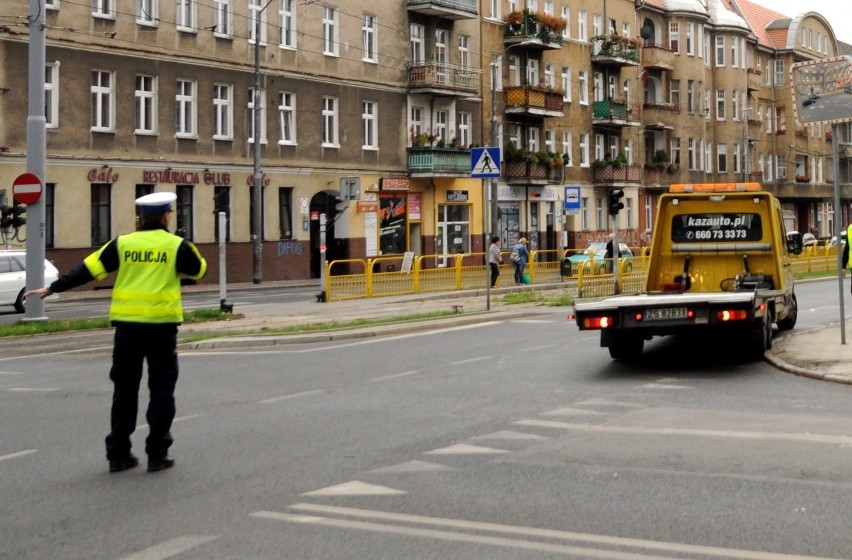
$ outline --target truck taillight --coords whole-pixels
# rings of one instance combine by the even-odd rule
[[[586,329],[605,329],[613,326],[614,322],[613,318],[609,316],[601,316],[597,317],[588,317],[583,319],[583,327]]]
[[[717,312],[717,316],[718,320],[724,322],[748,320],[748,312],[745,310],[732,309],[734,310],[721,310]]]

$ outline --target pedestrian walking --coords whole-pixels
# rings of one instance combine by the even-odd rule
[[[177,342],[178,325],[183,321],[181,290],[181,274],[193,280],[201,279],[207,271],[207,263],[193,243],[170,233],[168,229],[175,193],[160,192],[137,198],[136,203],[140,210],[140,228],[136,232],[118,236],[84,259],[83,263],[61,277],[50,285],[27,293],[42,298],[80,286],[92,280],[102,280],[117,270],[108,317],[115,328],[112,366],[109,374],[114,386],[111,410],[111,429],[105,440],[109,472],[119,472],[138,466],[140,460],[131,453],[131,436],[136,426],[139,388],[143,370],[143,361],[147,361],[150,398],[146,416],[150,428],[145,447],[148,460],[148,471],[159,471],[174,466],[174,461],[167,453],[173,441],[170,431],[175,414],[174,391],[178,375]]]
[[[500,237],[498,236],[491,236],[491,242],[488,253],[488,260],[491,271],[491,278],[490,282],[491,287],[495,287],[499,274],[500,276],[499,265],[503,263],[499,245]]]
[[[520,285],[525,284],[524,279],[524,270],[526,265],[529,260],[529,252],[526,245],[528,241],[522,236],[514,247],[511,256],[514,267],[514,279],[516,285]]]
[[[846,235],[845,244],[843,244],[842,261],[842,267],[843,275],[845,276],[846,267],[850,265],[849,259],[850,253],[850,242],[852,242],[852,223],[847,228]],[[838,243],[843,243],[842,238]]]

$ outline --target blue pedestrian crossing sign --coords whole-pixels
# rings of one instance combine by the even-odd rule
[[[471,148],[471,177],[476,178],[499,178],[501,175],[500,165],[501,159],[501,148],[497,147],[482,147],[478,148]]]

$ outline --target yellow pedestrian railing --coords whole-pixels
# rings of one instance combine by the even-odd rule
[[[335,260],[327,264],[325,294],[328,301],[424,293],[484,289],[490,280],[490,269],[485,265],[485,253],[467,253],[452,255],[425,255],[413,258],[408,264],[400,255],[362,259]],[[562,283],[574,295],[581,298],[602,297],[616,293],[612,259],[595,259],[593,254],[586,260],[578,260],[565,271],[562,266],[563,260],[583,250],[532,250],[524,272],[530,277],[530,285]],[[648,247],[632,248],[633,256],[619,259],[618,293],[639,293],[643,291],[649,262]],[[792,272],[797,276],[837,272],[836,247],[807,247],[802,254],[792,258]],[[514,285],[514,265],[510,262],[507,251],[500,254],[504,262],[499,268],[498,286]]]

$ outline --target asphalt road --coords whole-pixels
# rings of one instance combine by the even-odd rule
[[[273,349],[182,353],[174,452],[177,468],[152,475],[141,470],[109,475],[102,447],[110,402],[109,349],[0,360],[0,558],[51,558],[96,560],[223,559],[354,560],[605,558],[619,559],[698,558],[850,558],[849,505],[852,501],[852,435],[847,388],[778,373],[765,363],[747,361],[721,341],[654,340],[636,364],[614,363],[598,345],[597,334],[579,332],[559,308],[542,308],[538,317],[345,343],[296,345]],[[831,310],[815,304],[813,320],[829,321]],[[141,426],[135,440],[138,451],[147,430]]]

